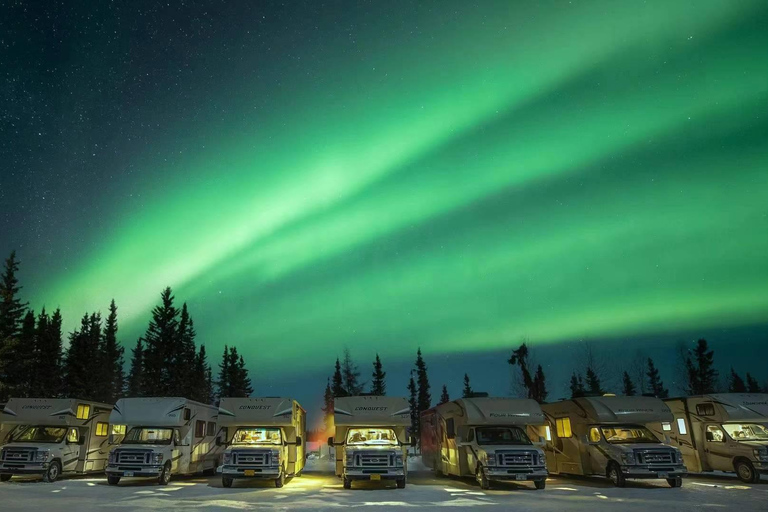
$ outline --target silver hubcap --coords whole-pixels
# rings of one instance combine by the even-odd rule
[[[747,466],[743,464],[739,466],[739,475],[744,479],[749,479],[751,476],[751,472]]]
[[[58,475],[58,468],[56,465],[52,465],[49,471],[49,477],[51,480],[55,480]]]

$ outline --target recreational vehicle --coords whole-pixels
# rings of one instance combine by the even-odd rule
[[[76,399],[66,399],[10,398],[2,410],[1,421],[8,438],[0,452],[0,480],[7,481],[15,475],[42,475],[44,482],[54,482],[62,475],[94,473],[103,472],[109,448],[109,416],[111,405]]]
[[[182,398],[155,397],[151,398],[126,398],[118,400],[110,416],[110,422],[124,427],[127,432],[121,443],[110,452],[106,470],[109,485],[117,485],[122,477],[155,477],[162,486],[168,484],[172,475],[182,475],[198,473],[214,474],[222,450],[215,441],[218,433],[217,426],[218,411],[215,407]]]
[[[724,471],[733,472],[744,482],[758,482],[761,473],[768,473],[768,394],[715,394],[665,400],[675,419],[653,425],[657,434],[670,436],[674,445],[681,450],[685,464],[690,472]]]
[[[283,487],[286,477],[300,476],[305,464],[306,452],[306,414],[297,401],[287,398],[222,398],[219,407],[219,425],[221,429],[217,443],[227,446],[222,457],[222,486],[231,488],[234,479],[245,478],[273,479],[277,488]]]
[[[328,439],[329,446],[335,447],[336,463],[336,475],[342,477],[344,489],[350,489],[353,480],[394,480],[398,488],[405,488],[407,478],[407,447],[412,444],[407,437],[407,430],[411,424],[409,403],[406,398],[381,396],[337,397],[334,402],[334,436]]]
[[[640,396],[601,396],[595,397],[579,398],[541,405],[547,419],[546,442],[547,467],[553,473],[608,476],[617,487],[623,487],[627,479],[665,479],[671,487],[680,487],[687,473],[680,450],[662,442],[646,425],[672,421],[672,414],[669,409],[659,398]]]
[[[422,459],[425,465],[437,473],[465,477],[475,477],[482,489],[489,489],[491,481],[533,481],[536,489],[545,489],[547,475],[544,452],[531,441],[531,435],[539,443],[539,428],[544,425],[544,415],[536,400],[525,399],[474,397],[460,399],[445,403],[423,412],[421,416],[421,437]]]

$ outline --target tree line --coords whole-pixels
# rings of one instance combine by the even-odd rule
[[[69,333],[67,346],[63,347],[62,318],[59,308],[49,315],[44,308],[37,314],[18,298],[21,290],[17,276],[20,267],[14,252],[5,262],[0,284],[0,401],[12,397],[70,397],[112,403],[124,396],[181,396],[205,403],[214,403],[218,397],[248,397],[253,391],[244,359],[234,346],[225,346],[218,372],[218,378],[215,382],[204,344],[197,346],[194,325],[186,302],[179,309],[175,304],[175,298],[170,286],[162,291],[159,304],[154,307],[146,331],[137,341],[131,352],[130,371],[125,375],[124,349],[118,339],[118,307],[113,299],[108,307],[109,313],[103,320],[100,312],[85,313],[76,329]]]

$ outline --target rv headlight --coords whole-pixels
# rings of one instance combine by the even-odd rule
[[[108,463],[110,464],[112,464],[116,463],[117,454],[115,449],[114,451],[110,451],[108,455]]]
[[[36,453],[35,457],[35,461],[38,462],[46,462],[49,458],[51,454],[52,453],[48,450],[38,450]]]
[[[351,467],[355,466],[355,458],[354,453],[350,453],[346,455],[346,466]]]
[[[486,452],[485,454],[486,464],[489,466],[495,466],[496,464],[496,454],[493,452]]]
[[[232,453],[230,452],[225,452],[223,455],[222,462],[223,460],[223,464],[231,464],[232,462]]]
[[[271,459],[271,465],[279,465],[281,453],[280,450],[272,450],[271,452],[271,456],[270,461]]]
[[[633,452],[626,452],[621,454],[622,463],[625,465],[634,465],[636,464],[636,460]]]
[[[761,461],[768,461],[768,449],[755,448],[754,450],[753,448],[753,453],[756,460]]]
[[[538,456],[539,465],[544,466],[546,465],[546,461],[544,452],[540,452],[539,451]]]
[[[397,455],[395,459],[395,464],[397,467],[401,467],[404,465],[403,456],[401,455]]]
[[[152,457],[153,464],[162,464],[164,458],[163,453],[154,453]]]

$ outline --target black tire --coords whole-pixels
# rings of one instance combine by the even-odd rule
[[[476,479],[479,484],[481,489],[486,490],[490,489],[490,482],[479,465],[476,471]]]
[[[9,474],[4,474],[0,475],[0,481],[3,482],[7,482],[11,479],[13,475]]]
[[[168,485],[171,479],[171,465],[169,460],[163,467],[163,469],[158,477],[158,485]]]
[[[668,478],[666,479],[669,486],[673,488],[677,488],[682,487],[682,477],[676,477],[672,478]]]
[[[401,478],[403,479],[397,479],[396,482],[396,487],[399,489],[404,489],[406,486],[406,478]]]
[[[233,484],[234,480],[233,478],[222,477],[222,486],[225,488],[231,488]]]
[[[346,489],[351,489],[351,480],[350,480],[345,477],[343,479],[343,488]]]
[[[284,471],[281,470],[279,477],[275,479],[275,487],[277,488],[281,488],[284,486],[285,482],[285,475]]]
[[[607,468],[607,475],[608,477],[616,487],[622,488],[626,486],[626,479],[621,472],[619,465],[612,461]]]
[[[545,489],[546,485],[546,480],[544,479],[540,479],[542,480],[535,480],[534,483],[535,487],[537,490],[541,490]]]
[[[61,474],[61,463],[55,459],[54,461],[50,463],[46,471],[43,475],[43,481],[49,483],[55,482],[59,478]]]
[[[109,475],[108,474],[107,479],[109,485],[118,485],[122,477],[118,476],[113,476]]]
[[[742,482],[749,483],[755,483],[757,478],[759,480],[759,474],[755,470],[752,464],[748,461],[737,461],[734,466],[738,477]]]

